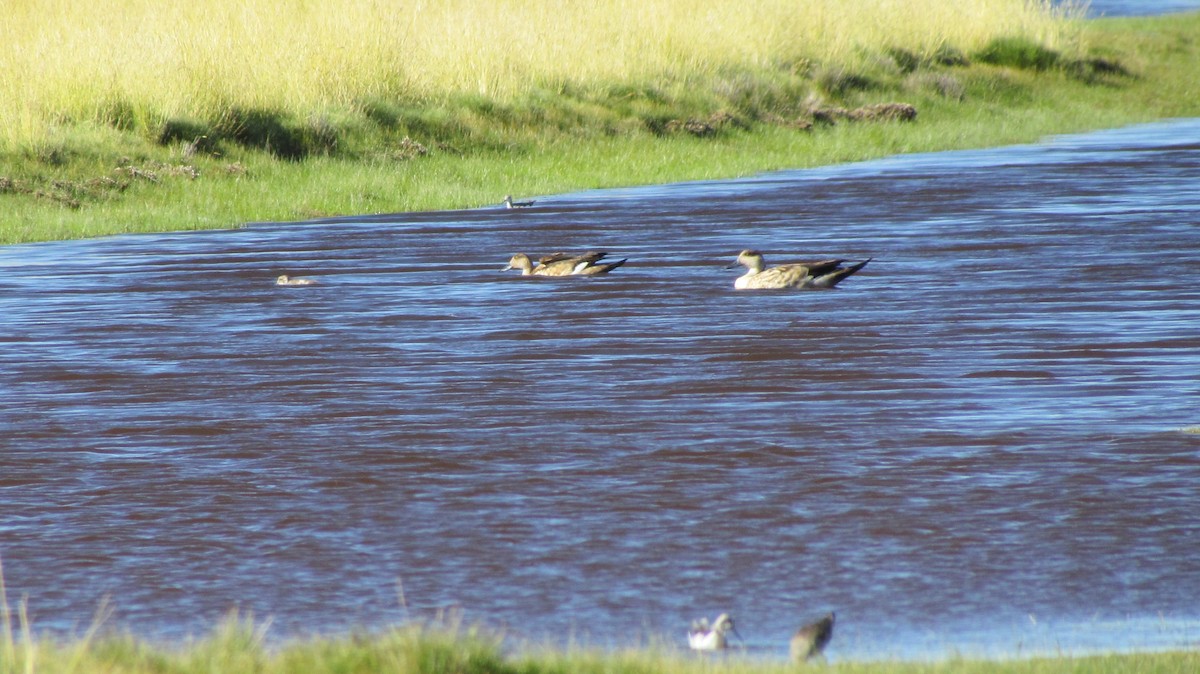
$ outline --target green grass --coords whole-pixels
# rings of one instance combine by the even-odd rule
[[[838,674],[1185,674],[1200,671],[1200,651],[1184,651],[978,660],[956,656],[924,661],[854,661],[797,665],[780,660],[746,656],[735,652],[719,657],[698,656],[670,643],[658,642],[638,648],[600,650],[576,647],[558,648],[519,643],[500,632],[464,625],[458,612],[442,613],[432,621],[340,636],[318,636],[281,643],[267,641],[270,624],[232,611],[207,637],[168,644],[154,644],[107,626],[112,610],[106,602],[99,607],[87,632],[75,637],[37,636],[31,624],[26,599],[19,600],[15,612],[9,602],[0,564],[0,674],[309,674],[714,674],[786,674],[810,669]]]
[[[209,636],[179,644],[155,645],[124,634],[90,634],[71,641],[17,636],[0,645],[0,671],[51,674],[597,674],[786,674],[801,671],[818,671],[838,674],[1190,674],[1200,669],[1200,652],[1176,652],[1021,658],[1005,660],[975,660],[953,657],[939,660],[815,663],[800,667],[786,662],[731,654],[727,657],[700,657],[671,646],[605,651],[578,648],[514,647],[498,634],[448,625],[399,627],[371,634],[306,639],[271,645],[265,638],[265,627],[234,615],[219,626]]]
[[[736,69],[813,62],[860,62],[863,51],[899,44],[919,55],[949,44],[970,51],[1003,34],[1028,36],[1053,48],[1070,48],[1077,39],[1069,18],[1076,10],[1058,10],[1047,0],[913,0],[885,4],[874,0],[748,0],[729,4],[694,0],[565,0],[553,4],[514,0],[442,0],[422,3],[291,0],[207,0],[166,4],[152,0],[112,0],[101,5],[43,0],[24,0],[8,7],[0,27],[0,71],[11,76],[0,80],[0,143],[37,141],[60,120],[101,119],[132,130],[173,118],[214,121],[224,118],[254,117],[257,111],[283,112],[301,120],[377,101],[405,101],[408,107],[450,95],[507,102],[533,90],[650,81]]]
[[[862,48],[843,61],[787,60],[753,64],[733,62],[640,79],[557,82],[496,96],[458,90],[418,97],[385,93],[314,111],[278,105],[236,105],[164,117],[140,112],[145,106],[110,102],[101,117],[59,115],[48,133],[32,141],[0,146],[0,244],[98,236],[115,233],[235,227],[247,222],[303,220],[331,216],[495,205],[507,192],[522,197],[593,188],[741,176],[780,168],[801,168],[903,153],[981,147],[1033,141],[1043,136],[1200,114],[1194,64],[1200,61],[1200,14],[1079,22],[1071,40],[1039,41],[1031,37],[983,36],[971,50],[948,44]],[[910,104],[918,111],[914,121],[853,121],[846,112],[888,101]]]

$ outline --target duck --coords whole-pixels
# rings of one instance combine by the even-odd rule
[[[820,619],[800,627],[792,637],[790,641],[789,648],[791,659],[798,663],[805,662],[812,658],[822,654],[824,649],[832,639],[835,620],[835,613],[832,612]]]
[[[872,258],[845,267],[845,259],[831,259],[812,262],[782,264],[766,269],[764,256],[756,250],[747,249],[740,252],[734,263],[730,264],[727,268],[743,265],[748,268],[748,272],[735,280],[734,287],[739,290],[752,289],[813,288],[833,288],[841,281],[863,268]]]
[[[531,207],[535,204],[534,200],[519,202],[514,202],[511,195],[506,195],[504,201],[502,202],[507,209],[522,208],[527,208]]]
[[[714,651],[728,648],[728,642],[726,634],[731,632],[741,640],[740,636],[736,631],[732,617],[727,613],[720,613],[710,626],[706,618],[700,618],[693,621],[688,634],[688,642],[691,649],[701,651]]]
[[[279,275],[275,282],[277,286],[305,286],[319,284],[316,280],[305,278],[293,278],[286,275]]]
[[[523,275],[556,276],[587,275],[605,274],[624,264],[628,258],[613,262],[599,263],[608,254],[605,252],[589,252],[575,256],[562,253],[557,253],[541,257],[536,266],[528,255],[521,253],[515,254],[501,271],[520,269]]]

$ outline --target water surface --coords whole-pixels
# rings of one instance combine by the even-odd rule
[[[835,609],[840,619],[830,658],[1176,647],[1197,642],[1200,577],[1200,433],[1200,392],[1200,120],[1182,120],[995,150],[916,155],[745,179],[540,197],[530,210],[481,209],[15,246],[0,251],[0,548],[10,598],[28,594],[32,617],[41,629],[83,629],[102,597],[111,596],[115,624],[157,639],[204,633],[232,606],[274,617],[274,636],[375,628],[450,607],[520,638],[623,646],[659,636],[679,644],[691,618],[731,610],[751,650],[780,657],[798,622]],[[759,247],[771,261],[836,256],[874,261],[834,291],[739,293],[726,266],[745,247]],[[606,278],[533,281],[499,271],[513,252],[601,249],[630,262]],[[279,273],[317,277],[315,288],[277,288]]]
[[[1103,16],[1126,16],[1151,15],[1200,10],[1200,0],[1090,0],[1087,4],[1087,15],[1092,17]]]

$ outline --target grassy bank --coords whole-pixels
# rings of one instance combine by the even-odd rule
[[[240,2],[214,0],[178,7],[134,0],[92,9],[48,1],[21,3],[0,27],[0,70],[21,75],[0,81],[0,243],[86,237],[122,232],[228,227],[246,222],[495,204],[507,193],[528,196],[586,188],[736,176],[785,167],[805,167],[908,152],[987,146],[1035,140],[1041,136],[1200,113],[1193,65],[1200,60],[1200,15],[1086,22],[1028,0],[871,2],[753,0],[752,7],[659,0],[566,3],[552,13],[541,3],[419,3],[405,13],[386,3]],[[917,113],[908,120],[903,107],[872,108],[882,103],[904,103]]]
[[[278,646],[265,646],[262,629],[233,618],[218,628],[210,637],[171,647],[156,646],[127,636],[85,636],[73,641],[30,639],[11,635],[0,647],[0,671],[54,674],[94,673],[135,674],[370,674],[713,674],[782,674],[808,670],[848,674],[1190,674],[1200,669],[1200,652],[1143,653],[992,660],[949,659],[923,662],[842,662],[804,666],[731,654],[727,657],[702,657],[670,647],[615,651],[533,649],[509,652],[500,638],[475,631],[406,627],[368,636],[311,639]]]
[[[7,142],[35,140],[60,119],[92,119],[153,126],[167,119],[215,120],[235,109],[255,109],[302,117],[402,101],[419,104],[456,94],[508,103],[534,90],[660,82],[735,70],[790,68],[807,61],[846,64],[863,60],[868,51],[897,46],[919,53],[933,53],[946,46],[973,52],[997,37],[1024,36],[1054,48],[1072,47],[1077,32],[1047,0],[987,0],[880,2],[876,0],[748,0],[735,6],[694,0],[567,0],[551,3],[522,0],[354,3],[348,0],[204,0],[177,6],[149,0],[115,0],[100,6],[51,0],[27,0],[7,8],[0,32],[0,70],[17,76],[0,85],[0,126]]]

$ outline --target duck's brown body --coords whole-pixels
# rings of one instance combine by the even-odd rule
[[[749,271],[734,282],[735,289],[740,289],[831,288],[841,281],[863,268],[871,259],[845,266],[846,260],[840,259],[831,259],[812,262],[783,264],[767,268],[762,254],[754,250],[743,250],[738,256],[733,266],[740,264],[746,266]]]
[[[575,256],[557,253],[540,258],[536,265],[528,255],[521,253],[514,255],[503,270],[520,269],[523,275],[554,276],[590,275],[605,274],[625,263],[626,259],[605,263],[600,262],[607,254],[603,252],[590,252]]]

